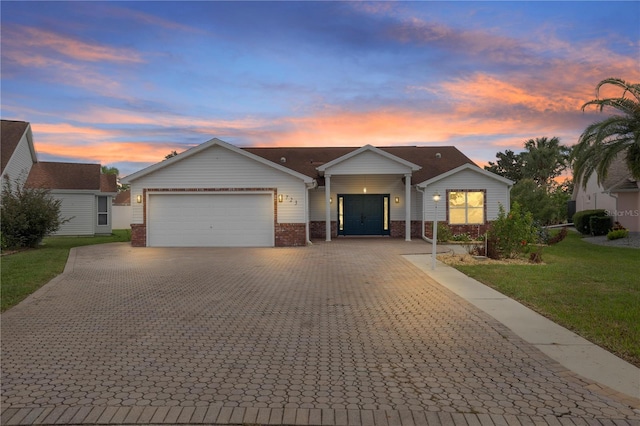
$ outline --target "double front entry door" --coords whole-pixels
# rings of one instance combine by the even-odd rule
[[[390,235],[389,218],[389,194],[338,194],[338,235]]]

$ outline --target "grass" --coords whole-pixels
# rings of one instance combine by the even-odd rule
[[[0,260],[0,277],[1,311],[3,312],[21,301],[55,277],[63,272],[71,248],[81,246],[117,242],[130,241],[130,230],[114,230],[112,235],[91,237],[49,237],[44,239],[42,245],[35,249],[30,249],[2,256]]]
[[[454,265],[460,271],[520,302],[548,318],[635,365],[640,367],[640,250],[629,248],[607,247],[582,241],[578,234],[570,232],[566,239],[558,244],[544,248],[542,255],[544,265]]]

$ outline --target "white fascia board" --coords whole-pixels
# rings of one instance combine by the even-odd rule
[[[419,170],[423,167],[420,166],[393,155],[369,144],[362,147],[342,156],[320,166],[316,168],[322,176],[328,167],[329,168],[349,159],[358,155],[366,151],[370,151],[382,156],[392,161],[394,161],[408,167],[413,171]]]
[[[33,139],[32,131],[30,123],[28,123],[25,133],[33,164],[38,162],[34,144]]]
[[[216,145],[224,148],[263,164],[293,176],[304,181],[307,184],[312,184],[314,179],[277,164],[216,138],[214,138],[179,154],[175,156],[150,166],[139,171],[131,174],[121,179],[121,183],[128,184],[142,177],[189,157]]]
[[[514,182],[508,179],[485,170],[475,165],[468,163],[457,167],[423,182],[417,184],[418,187],[426,188],[429,185],[448,177],[460,172],[464,170],[470,170],[474,172],[499,181],[509,186],[512,186]]]

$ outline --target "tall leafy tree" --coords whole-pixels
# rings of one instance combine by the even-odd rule
[[[524,178],[523,173],[524,164],[522,154],[517,154],[510,150],[506,150],[504,153],[500,152],[496,153],[497,160],[496,163],[490,162],[484,168],[486,170],[516,182],[517,182]]]
[[[623,156],[634,178],[640,180],[640,84],[628,82],[618,78],[607,78],[596,85],[596,99],[586,102],[582,107],[583,112],[587,107],[596,106],[602,113],[605,108],[614,110],[616,113],[587,127],[581,135],[572,152],[572,159],[575,181],[585,187],[589,177],[596,171],[598,179],[598,183],[602,183],[606,177],[611,163],[619,156]],[[619,97],[600,98],[600,91],[605,86],[612,86],[622,91]]]
[[[522,155],[524,165],[523,176],[532,179],[541,187],[550,188],[554,186],[554,179],[562,173],[569,166],[570,149],[560,144],[559,138],[555,137],[550,138],[542,137],[541,138],[531,139],[525,142],[524,146],[526,150]]]

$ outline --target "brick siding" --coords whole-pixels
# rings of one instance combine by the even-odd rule
[[[275,229],[275,247],[306,246],[306,227],[304,223],[294,223],[284,224],[276,224]]]
[[[131,224],[131,245],[134,247],[146,247],[146,224]]]

